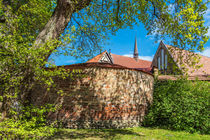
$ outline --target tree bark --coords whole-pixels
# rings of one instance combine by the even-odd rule
[[[54,12],[52,16],[42,31],[40,32],[35,41],[35,45],[34,46],[35,48],[39,48],[41,46],[49,40],[54,39],[59,39],[60,36],[64,31],[68,24],[71,19],[73,13],[82,9],[89,5],[92,0],[58,0],[57,3],[57,5]]]

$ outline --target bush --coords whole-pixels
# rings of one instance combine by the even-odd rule
[[[210,88],[210,82],[196,81],[195,82],[184,80],[179,80],[177,81],[166,81],[164,82],[156,81],[155,85],[154,94],[154,98],[152,106],[150,106],[149,113],[145,118],[144,125],[147,126],[156,126],[169,129],[176,130],[183,130],[194,133],[195,132],[209,134],[210,122],[209,116],[210,112],[209,110]]]
[[[44,107],[39,108],[34,106],[31,106],[23,107],[20,114],[19,114],[17,118],[8,118],[1,122],[0,123],[0,139],[43,139],[43,138],[52,136],[58,130],[55,128],[53,128],[53,126],[46,125],[47,122],[45,117],[47,112],[54,111],[55,111],[55,109],[51,104],[50,106],[49,104]]]

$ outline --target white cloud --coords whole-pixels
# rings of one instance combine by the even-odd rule
[[[126,54],[122,56],[133,57],[133,54]]]
[[[154,40],[155,39],[155,35],[154,34],[152,35],[146,35],[146,37],[150,40]]]
[[[74,63],[78,61],[75,60],[67,60],[66,63]]]
[[[209,25],[208,33],[206,35],[210,37],[210,27]]]
[[[206,12],[204,16],[205,20],[205,24],[209,26],[210,26],[210,4],[207,5],[208,10],[207,8]]]
[[[155,40],[158,34],[158,29],[156,29],[151,33],[153,34],[146,35],[146,39],[147,38],[150,40]],[[160,23],[155,23],[158,24]]]
[[[204,56],[210,57],[210,47],[208,47],[201,53],[200,54]]]
[[[210,36],[210,4],[208,4],[207,7],[208,8],[204,16],[205,22],[205,26],[208,26],[209,27],[207,35]]]
[[[153,57],[154,56],[139,56],[139,59],[145,60],[152,61]],[[133,57],[133,54],[126,54],[122,56]]]
[[[153,60],[153,56],[139,56],[140,59],[151,61]]]

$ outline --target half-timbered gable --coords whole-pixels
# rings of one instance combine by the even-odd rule
[[[102,53],[87,61],[86,63],[96,62],[107,63],[113,64],[113,60],[111,55],[109,55],[111,54],[106,51],[102,52]]]
[[[106,53],[104,53],[99,61],[100,62],[105,63],[109,63],[113,64],[112,56],[106,51],[104,52]]]

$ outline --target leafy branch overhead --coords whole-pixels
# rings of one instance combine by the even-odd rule
[[[37,35],[33,47],[38,48],[48,41],[50,39],[59,39],[63,41],[65,48],[69,49],[70,54],[78,56],[78,54],[71,53],[76,51],[80,54],[83,52],[85,56],[94,53],[95,48],[100,49],[105,41],[113,33],[122,28],[130,27],[141,22],[143,23],[148,31],[148,34],[156,34],[158,37],[163,38],[169,37],[174,46],[193,51],[203,51],[203,45],[207,42],[208,38],[205,34],[207,33],[207,27],[204,27],[204,20],[203,16],[207,8],[206,3],[201,0],[170,0],[172,1],[164,0],[125,0],[127,1],[119,0],[57,0],[52,0],[51,9],[36,9],[38,14],[36,18],[41,15],[45,16],[47,10],[53,11],[51,17],[45,18],[44,27],[40,28],[35,26],[35,30]],[[45,5],[47,1],[33,0],[34,1],[22,0],[20,2],[16,0],[2,0],[2,8],[6,11],[11,10],[18,13],[12,13],[15,14],[22,14],[24,7],[30,3],[36,5]],[[3,14],[1,22],[7,17],[4,16],[13,16],[11,15]],[[25,11],[25,17],[30,16],[29,11]],[[30,22],[33,24],[37,22]],[[54,49],[49,52],[52,53]],[[49,3],[48,7],[50,7]]]

